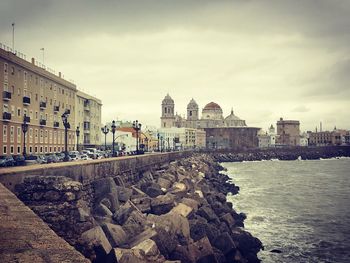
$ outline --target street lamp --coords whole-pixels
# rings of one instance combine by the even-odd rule
[[[146,146],[146,150],[148,153],[149,150],[148,139],[146,136],[145,140]]]
[[[167,151],[170,151],[170,146],[169,137],[167,137],[167,143],[168,147]]]
[[[69,160],[68,153],[68,130],[70,127],[70,123],[68,121],[69,113],[67,109],[61,116],[62,120],[65,130],[65,153],[64,151],[65,156],[63,160],[63,161],[67,161]]]
[[[173,141],[173,150],[176,151],[176,141],[174,136]]]
[[[136,151],[138,155],[139,152],[139,132],[141,129],[141,125],[142,127],[141,123],[137,122],[139,121],[137,120],[133,122],[133,127],[136,132]]]
[[[77,141],[76,150],[79,151],[78,144],[79,146],[79,140],[80,130],[79,126],[77,126],[76,130],[75,133],[76,131]]]
[[[157,140],[158,138],[157,145],[157,149],[158,153],[160,150],[160,146],[159,142],[160,138],[160,134],[158,132],[157,134]]]
[[[28,127],[26,114],[24,114],[24,117],[23,122],[21,126],[22,126],[22,131],[24,135],[24,139],[23,154],[24,158],[26,155],[26,132],[28,131]]]
[[[164,145],[163,144],[163,136],[160,136],[161,148],[161,152],[163,152]]]
[[[105,152],[106,150],[106,137],[109,131],[109,129],[106,124],[105,126],[101,128],[102,133],[104,133],[105,137]]]
[[[113,119],[111,127],[111,131],[113,135],[112,148],[112,157],[116,156],[115,155],[115,136],[116,128],[117,128],[115,124],[115,122]]]

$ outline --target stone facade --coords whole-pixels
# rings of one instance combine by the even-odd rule
[[[282,146],[299,146],[300,144],[300,122],[296,120],[284,120],[283,118],[279,118],[281,119],[277,122],[277,138],[276,143]]]

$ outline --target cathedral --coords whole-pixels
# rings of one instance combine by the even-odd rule
[[[199,118],[199,109],[198,105],[193,97],[187,106],[187,118],[182,117],[175,112],[175,104],[173,99],[167,94],[163,100],[161,106],[162,110],[161,121],[161,128],[168,128],[175,127],[182,128],[182,127],[199,129],[212,128],[235,127],[247,127],[246,122],[235,115],[231,109],[231,114],[224,118],[223,116],[223,112],[221,108],[217,103],[211,102],[209,103],[202,109],[201,118]]]

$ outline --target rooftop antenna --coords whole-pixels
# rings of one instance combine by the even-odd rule
[[[15,45],[14,40],[15,26],[15,24],[13,21],[12,26],[12,49],[14,54],[14,43]]]

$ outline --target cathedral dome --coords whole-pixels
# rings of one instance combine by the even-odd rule
[[[162,102],[162,104],[174,104],[174,100],[171,98],[169,94],[167,94],[164,98]]]
[[[211,102],[207,104],[203,109],[204,110],[218,110],[222,112],[222,110],[220,106],[216,103],[215,102]]]
[[[192,98],[190,102],[188,103],[187,108],[188,109],[198,109],[198,105],[194,99]]]
[[[225,122],[228,127],[236,127],[247,126],[245,122],[246,121],[239,118],[239,117],[234,114],[233,110],[231,110],[231,114],[225,118]]]

